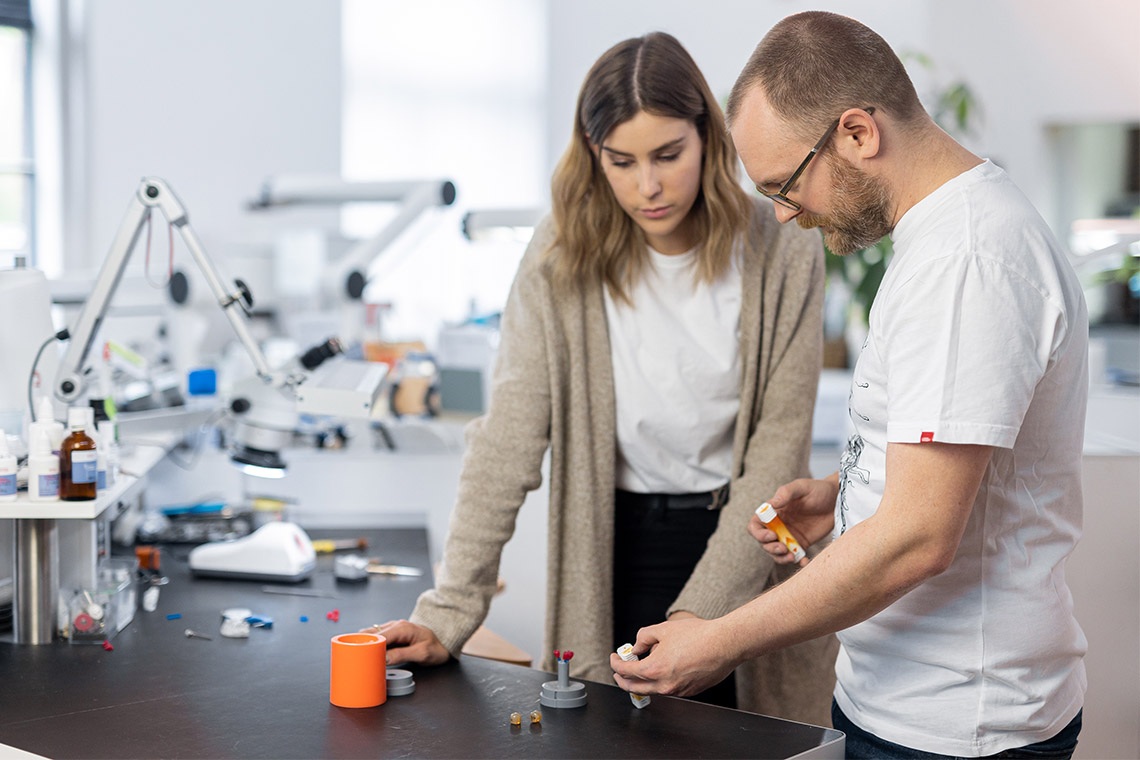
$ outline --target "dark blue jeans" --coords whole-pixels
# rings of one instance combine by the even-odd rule
[[[834,728],[846,733],[846,757],[850,759],[872,760],[963,760],[957,756],[940,755],[909,748],[886,741],[861,729],[849,720],[833,699],[832,706],[832,721]],[[1063,729],[1052,738],[1026,746],[1010,749],[987,757],[991,758],[1028,759],[1036,758],[1063,759],[1071,758],[1076,746],[1082,723],[1082,711]]]

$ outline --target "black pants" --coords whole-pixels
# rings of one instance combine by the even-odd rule
[[[614,573],[614,649],[625,643],[634,643],[639,628],[663,622],[668,608],[675,600],[704,552],[708,539],[716,528],[720,511],[701,508],[668,509],[646,503],[652,501],[617,490],[615,502]],[[734,675],[730,674],[723,682],[691,698],[700,701],[726,707],[736,708]]]

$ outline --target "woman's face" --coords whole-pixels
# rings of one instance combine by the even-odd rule
[[[592,145],[617,201],[625,211],[644,231],[650,246],[662,253],[670,255],[684,253],[697,245],[695,226],[689,214],[701,187],[703,147],[697,127],[687,119],[658,116],[642,111],[631,119],[614,128],[600,146]]]

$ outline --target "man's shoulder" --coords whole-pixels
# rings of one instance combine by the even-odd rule
[[[1010,271],[1037,279],[1037,275],[1053,276],[1064,263],[1064,248],[1049,226],[1018,187],[999,169],[957,186],[951,192],[943,193],[925,209],[920,221],[907,234],[905,242],[900,248],[900,263],[912,269],[929,266],[935,262],[970,257],[991,262]]]

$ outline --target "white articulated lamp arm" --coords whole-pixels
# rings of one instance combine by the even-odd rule
[[[258,375],[267,383],[273,380],[272,371],[247,326],[245,308],[253,302],[246,287],[239,280],[236,293],[227,291],[189,224],[187,212],[164,180],[148,176],[142,180],[129,206],[92,290],[71,332],[71,339],[57,375],[54,390],[60,400],[69,403],[81,396],[86,384],[83,367],[110,301],[120,282],[133,248],[152,210],[157,207],[181,236],[238,337],[253,361]]]
[[[367,274],[370,264],[409,227],[425,211],[431,207],[449,205],[454,201],[455,195],[454,185],[447,180],[400,183],[404,185],[400,194],[394,197],[400,201],[398,211],[377,234],[356,244],[334,265],[326,276],[325,288],[355,300],[361,299],[367,280]]]
[[[399,202],[398,211],[377,234],[358,243],[328,269],[323,278],[322,289],[336,300],[360,300],[367,281],[367,271],[371,262],[390,245],[428,208],[452,205],[456,197],[456,187],[450,180],[442,179],[377,182],[344,180],[338,177],[295,175],[284,175],[271,178],[264,183],[259,196],[248,205],[253,210],[302,205],[338,205],[357,202]]]

